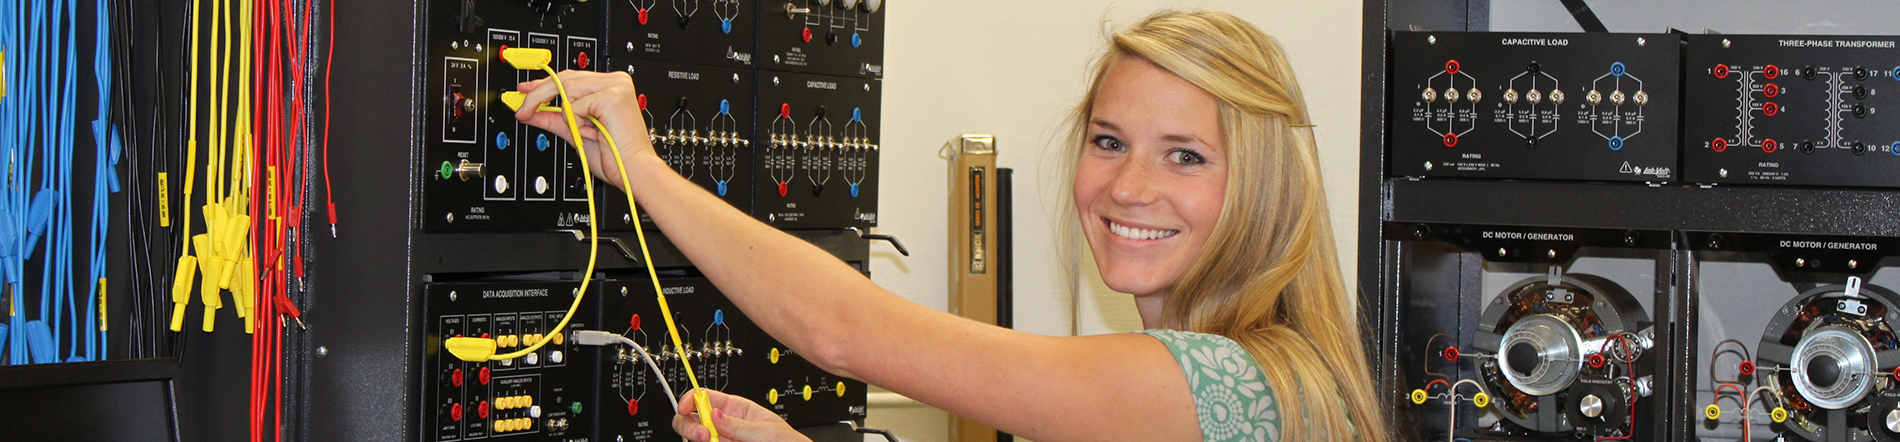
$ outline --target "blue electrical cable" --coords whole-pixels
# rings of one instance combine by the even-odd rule
[[[75,330],[86,335],[86,353],[83,360],[102,360],[103,334],[93,331],[93,325],[106,318],[97,316],[100,292],[98,281],[104,277],[104,247],[106,203],[108,182],[113,173],[108,165],[111,156],[108,139],[113,135],[108,118],[111,93],[111,70],[108,44],[110,40],[109,7],[105,0],[95,0],[94,76],[97,90],[97,117],[92,126],[96,150],[95,157],[93,202],[91,210],[90,252],[88,258],[86,320]]]

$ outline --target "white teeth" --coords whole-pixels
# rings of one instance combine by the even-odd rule
[[[1108,223],[1112,233],[1121,237],[1139,240],[1155,240],[1170,237],[1180,232],[1177,230],[1157,230],[1134,228],[1121,225],[1112,221]]]

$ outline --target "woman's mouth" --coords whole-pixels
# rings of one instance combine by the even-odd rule
[[[1161,230],[1137,228],[1125,226],[1110,220],[1104,219],[1107,223],[1109,230],[1116,235],[1125,238],[1137,240],[1156,240],[1170,237],[1179,233],[1179,230]]]

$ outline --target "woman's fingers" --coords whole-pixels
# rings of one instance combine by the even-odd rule
[[[561,81],[558,85],[548,78],[517,84],[517,90],[525,94],[523,106],[517,113],[517,119],[526,119],[536,106],[548,103],[561,94],[561,90],[564,86],[568,97],[576,100],[608,88],[624,85],[627,91],[634,90],[630,75],[623,72],[603,73],[584,71],[566,71],[558,73]]]
[[[766,411],[760,406],[744,398],[711,390],[705,390],[710,407],[713,411],[712,422],[724,440],[731,440],[739,442],[787,442],[807,440],[777,416]],[[694,401],[696,390],[686,394],[681,400],[673,420],[674,429],[682,436],[695,441],[707,441],[711,433],[703,426]]]

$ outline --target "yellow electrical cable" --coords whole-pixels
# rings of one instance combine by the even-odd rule
[[[589,226],[592,231],[588,267],[583,277],[582,288],[563,320],[549,333],[530,346],[512,353],[493,355],[495,344],[494,339],[472,338],[451,338],[444,344],[455,356],[466,361],[501,360],[522,356],[541,347],[562,330],[577,310],[596,263],[598,251],[598,221],[591,178],[584,181],[589,209]],[[654,288],[669,335],[695,393],[695,405],[704,426],[708,429],[710,440],[719,441],[718,433],[712,422],[712,412],[708,397],[699,385],[690,364],[652,261],[642,227],[638,222],[638,209],[633,194],[625,192],[629,206],[631,219],[635,220],[636,236],[641,247],[643,261]],[[553,56],[546,49],[512,48],[504,51],[503,58],[518,69],[538,68],[549,74],[564,104],[571,106],[572,102],[558,73],[547,65]],[[588,177],[592,176],[576,119],[570,107],[558,107],[570,131],[576,150],[580,155],[583,171]],[[589,120],[594,124],[614,157],[624,186],[627,175],[624,161],[613,138],[600,121],[590,116]],[[523,103],[523,95],[518,92],[503,93],[502,102],[517,110]],[[536,110],[552,110],[550,106],[541,106]],[[490,353],[485,359],[481,357],[483,353]]]
[[[718,442],[719,436],[711,421],[712,415],[708,397],[698,383],[686,355],[686,350],[680,337],[649,252],[642,225],[639,221],[638,208],[631,191],[623,188],[623,192],[629,205],[630,216],[636,231],[636,237],[640,246],[643,260],[655,293],[672,342],[680,356],[680,360],[695,394],[695,404],[703,425],[708,429],[710,440]],[[596,126],[614,157],[623,187],[628,185],[627,181],[628,177],[624,162],[617,145],[602,123],[590,115],[589,120]]]
[[[459,337],[446,340],[445,345],[456,358],[471,362],[513,359],[536,351],[562,332],[580,306],[596,267],[599,244],[598,221],[591,178],[583,181],[587,197],[589,215],[590,245],[587,265],[573,303],[561,321],[534,343],[517,351],[504,354],[493,354],[496,344],[493,339],[485,338]],[[513,48],[506,50],[506,56],[517,69],[528,70],[538,68],[550,74],[563,100],[567,100],[567,92],[557,73],[547,66],[552,53],[544,49]],[[591,170],[587,164],[576,117],[567,109],[562,109],[562,113],[572,136],[577,153],[581,154],[583,171],[586,176],[591,176]],[[517,50],[530,52],[517,54]]]
[[[188,146],[187,175],[183,187],[184,199],[182,207],[183,228],[181,238],[181,252],[173,283],[173,313],[169,329],[174,332],[181,331],[192,281],[196,276],[197,265],[195,257],[191,255],[191,234],[190,211],[198,150],[197,145],[198,87],[199,45],[201,5],[199,0],[192,0],[192,31],[190,57],[190,81],[188,101]]]

